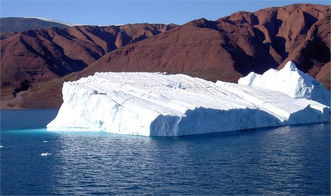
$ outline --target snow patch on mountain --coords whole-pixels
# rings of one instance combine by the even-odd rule
[[[69,26],[77,26],[77,24],[74,24],[66,22],[59,20],[52,19],[48,18],[40,17],[22,17],[25,18],[32,18],[46,21],[51,22],[57,23]]]

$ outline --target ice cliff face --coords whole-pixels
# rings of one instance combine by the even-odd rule
[[[299,70],[293,62],[289,61],[283,69],[279,70],[271,69],[267,71],[262,75],[257,74],[253,72],[249,73],[246,77],[240,78],[238,82],[239,84],[252,86],[281,92],[290,96],[294,98],[304,98],[314,100],[324,104],[330,106],[330,92],[325,88],[315,79]]]
[[[219,82],[215,83],[181,74],[175,75],[169,75],[162,73],[100,73],[72,82],[65,82],[63,86],[63,103],[56,118],[46,126],[50,130],[87,130],[104,131],[113,133],[152,136],[176,136],[218,132],[257,128],[329,121],[329,107],[309,99],[295,99],[283,93],[250,86]]]

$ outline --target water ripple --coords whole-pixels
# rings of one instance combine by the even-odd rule
[[[50,132],[43,130],[9,131],[1,131],[1,145],[5,146],[1,151],[1,194],[12,194],[19,195],[28,194],[93,195],[102,194],[113,195],[117,194],[160,195],[168,194],[181,195],[188,195],[251,194],[282,195],[287,194],[304,195],[330,195],[330,124],[313,125],[290,127],[252,131],[244,131],[223,135],[211,135],[167,138],[124,136],[104,133]],[[52,156],[42,157],[40,155],[46,152]]]

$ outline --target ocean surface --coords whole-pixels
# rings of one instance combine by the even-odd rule
[[[296,195],[330,195],[330,124],[318,124],[268,129],[261,129],[233,132],[229,133],[182,137],[146,137],[119,135],[99,132],[54,132],[48,131],[43,128],[56,114],[55,110],[14,111],[1,110],[1,195],[95,195],[100,194],[145,195],[193,195],[248,194],[283,195],[287,194]],[[25,127],[30,129],[21,129]]]

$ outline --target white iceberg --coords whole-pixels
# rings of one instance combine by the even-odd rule
[[[253,72],[250,73],[245,77],[239,79],[238,84],[247,85],[281,92],[286,94],[294,98],[304,98],[314,100],[323,104],[330,106],[330,92],[325,88],[317,81],[312,77],[300,71],[292,61],[290,61],[280,70],[270,69],[261,75]]]
[[[87,130],[102,131],[120,134],[125,134],[151,136],[176,136],[211,133],[248,129],[310,123],[325,122],[329,120],[329,107],[314,101],[306,99],[295,99],[283,93],[249,86],[220,82],[215,83],[181,74],[173,75],[168,75],[164,73],[97,73],[93,76],[86,77],[73,82],[65,82],[62,89],[64,101],[55,119],[46,126],[48,130]]]
[[[51,154],[52,153],[44,152],[46,153],[41,153],[40,156],[50,156]]]

